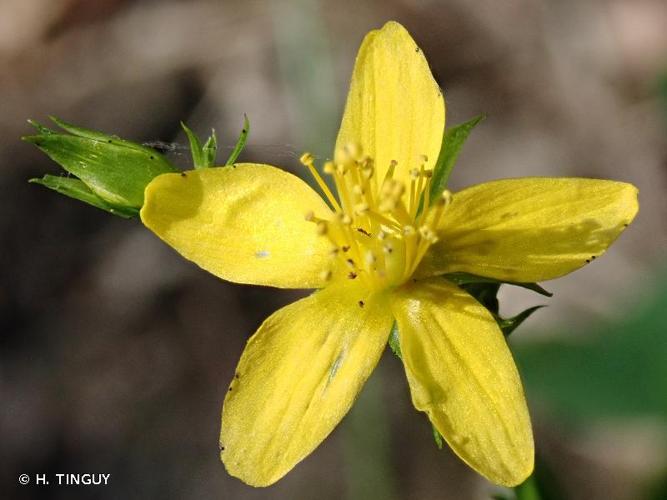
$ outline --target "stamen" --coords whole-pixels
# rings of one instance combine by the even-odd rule
[[[317,183],[324,193],[330,203],[335,210],[340,211],[341,208],[337,201],[324,181],[317,171],[314,165],[314,158],[312,154],[308,153],[305,153],[301,156],[300,161],[303,165],[307,167],[315,179]]]
[[[437,202],[432,203],[429,198],[432,179],[432,170],[426,170],[427,158],[421,155],[415,168],[409,170],[410,181],[408,185],[394,178],[397,162],[392,160],[381,183],[375,174],[373,159],[362,155],[361,148],[354,144],[349,144],[336,152],[334,161],[326,161],[322,167],[323,172],[333,177],[338,192],[336,200],[316,170],[313,156],[307,153],[301,157],[301,162],[308,168],[335,209],[331,220],[319,219],[312,210],[305,215],[306,220],[315,223],[318,234],[325,236],[332,244],[331,255],[339,267],[322,273],[322,279],[330,279],[339,272],[349,279],[360,279],[373,288],[377,289],[400,285],[412,275],[430,246],[437,241],[436,229],[446,207],[451,201],[451,193],[445,191]]]

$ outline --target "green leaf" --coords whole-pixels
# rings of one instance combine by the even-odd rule
[[[195,169],[208,168],[215,166],[216,155],[217,151],[217,140],[213,129],[212,133],[203,145],[203,147],[199,139],[193,131],[187,127],[185,123],[181,121],[181,125],[185,132],[189,140],[193,163]]]
[[[233,165],[244,148],[246,143],[250,128],[249,121],[246,115],[244,113],[244,124],[234,149],[225,163],[226,166]]]
[[[465,285],[473,283],[489,283],[506,284],[525,288],[533,291],[543,296],[552,297],[554,294],[546,290],[538,284],[536,283],[507,282],[462,272],[457,272],[444,275],[444,277],[458,285]]]
[[[98,197],[112,206],[138,210],[143,204],[144,188],[157,175],[177,171],[167,160],[155,150],[99,132],[89,130],[74,126],[53,118],[53,121],[71,135],[41,130],[41,134],[22,138],[25,142],[33,143],[70,173],[78,178]]]
[[[41,185],[46,187],[66,196],[73,198],[124,218],[130,218],[138,214],[137,210],[130,209],[123,207],[118,207],[106,202],[93,193],[81,180],[75,178],[49,175],[48,174],[41,178],[30,179],[29,182]]]
[[[496,314],[494,316],[505,337],[509,336],[515,329],[536,311],[547,306],[541,305],[537,305],[539,306],[534,306],[527,309],[515,316],[510,318],[502,318]]]
[[[480,115],[466,122],[445,130],[442,144],[439,156],[435,165],[431,182],[431,187],[430,191],[431,201],[434,202],[441,196],[442,192],[446,189],[449,177],[462,147],[473,128],[485,118],[485,115]]]

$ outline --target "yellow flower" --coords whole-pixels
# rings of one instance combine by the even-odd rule
[[[323,190],[326,202],[301,179],[269,165],[243,164],[159,176],[147,186],[141,221],[181,254],[217,276],[230,281],[287,288],[318,288],[317,292],[270,315],[246,345],[222,411],[221,458],[229,473],[254,486],[272,485],[317,447],[344,417],[384,351],[393,322],[398,324],[403,361],[414,406],[425,413],[460,458],[494,483],[511,486],[522,482],[533,470],[534,450],[532,432],[521,382],[506,342],[491,314],[463,290],[443,278],[442,274],[460,271],[508,281],[532,282],[551,279],[571,272],[605,251],[637,214],[637,191],[632,185],[604,180],[536,178],[502,180],[474,186],[453,195],[447,192],[431,204],[428,195],[432,170],[440,149],[445,121],[444,99],[419,48],[404,28],[393,21],[364,38],[356,62],[334,159],[323,167],[333,179],[339,197],[333,195],[315,170],[310,154],[301,158]]]

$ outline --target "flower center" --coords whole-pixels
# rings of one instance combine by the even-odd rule
[[[325,174],[332,176],[338,194],[336,198],[315,168],[313,155],[304,153],[299,161],[309,169],[334,211],[332,220],[326,220],[315,217],[313,213],[306,214],[306,219],[315,223],[317,232],[332,243],[332,263],[330,268],[323,273],[327,280],[335,276],[344,276],[348,279],[361,279],[371,288],[377,290],[400,285],[411,277],[430,246],[438,240],[435,231],[447,205],[451,200],[451,193],[445,190],[435,203],[431,204],[430,196],[432,171],[424,169],[427,159],[424,155],[416,159],[415,167],[410,172],[410,186],[393,177],[398,162],[392,160],[383,179],[378,179],[372,158],[362,155],[360,148],[350,144],[336,153],[334,161],[327,161],[323,167]]]

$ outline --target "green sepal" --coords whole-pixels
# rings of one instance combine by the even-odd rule
[[[28,118],[27,122],[37,130],[40,134],[47,135],[57,133],[53,130],[48,128],[36,121]]]
[[[512,282],[503,281],[462,272],[445,274],[444,277],[450,281],[460,286],[476,283],[501,284],[506,284],[525,288],[547,297],[551,297],[554,295],[536,283]]]
[[[494,314],[494,317],[505,337],[507,337],[519,326],[529,317],[536,311],[542,308],[547,306],[544,305],[537,305],[529,308],[525,310],[513,317],[509,318],[503,318],[496,314]]]
[[[471,295],[492,314],[504,336],[507,337],[524,321],[536,311],[545,305],[535,306],[527,309],[515,316],[510,318],[504,318],[499,315],[499,302],[497,296],[499,289],[502,284],[508,284],[518,286],[529,289],[546,296],[551,296],[553,295],[535,283],[510,283],[488,278],[481,277],[466,273],[453,273],[445,276],[446,278],[455,283]]]
[[[244,114],[244,123],[238,139],[236,144],[225,164],[227,166],[233,165],[235,163],[246,144],[248,135],[250,130],[250,126],[249,121],[247,115]]]
[[[161,174],[177,171],[169,161],[156,151],[150,148],[99,132],[86,129],[69,124],[55,118],[50,118],[59,126],[71,135],[53,132],[39,125],[39,135],[23,137],[24,141],[34,144],[67,171],[78,178],[98,197],[112,206],[130,211],[140,209],[143,204],[145,187],[155,177]]]
[[[449,177],[462,147],[473,128],[481,122],[485,117],[485,115],[479,115],[468,121],[445,130],[443,135],[443,139],[440,152],[434,168],[431,182],[430,195],[432,203],[438,199],[447,187]]]
[[[402,356],[399,339],[399,333],[398,328],[396,320],[393,324],[389,338],[388,342],[389,346],[392,351],[398,358],[402,360]]]
[[[471,295],[482,305],[493,314],[498,314],[499,310],[499,302],[497,296],[497,294],[500,288],[500,283],[476,282],[465,284],[459,286]]]
[[[444,445],[444,439],[442,435],[439,432],[432,423],[431,424],[433,435],[434,440],[438,449],[442,450]]]
[[[71,177],[56,176],[47,174],[43,177],[30,179],[28,182],[42,185],[59,193],[78,200],[118,216],[125,218],[130,218],[138,214],[137,209],[115,206],[106,202],[90,190],[85,183],[78,179]]]
[[[208,168],[215,166],[217,147],[217,140],[214,128],[203,146],[195,133],[183,122],[180,123],[189,141],[194,167],[195,169]]]
[[[215,129],[211,129],[211,135],[207,139],[202,148],[202,154],[204,158],[205,163],[209,166],[215,166],[216,162],[217,152],[217,137],[215,131]]]

